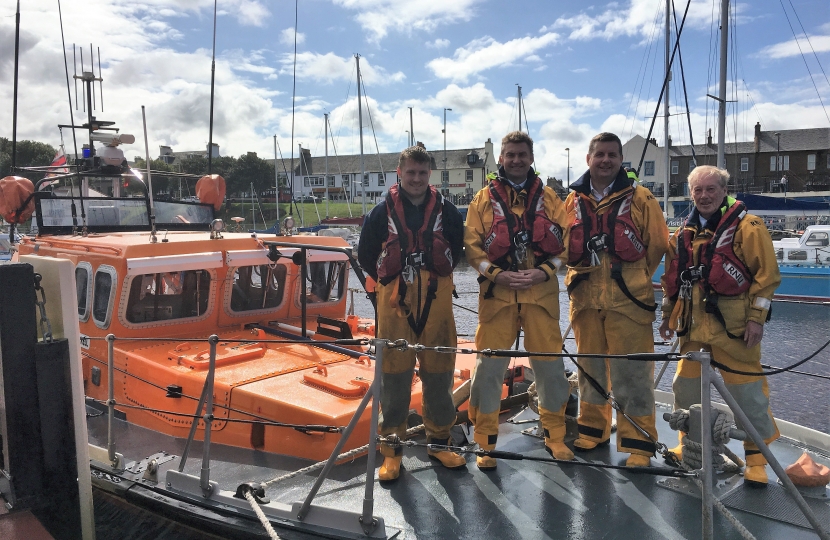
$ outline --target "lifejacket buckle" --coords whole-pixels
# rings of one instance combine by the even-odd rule
[[[608,246],[608,236],[605,232],[591,237],[587,242],[587,247],[591,252],[596,253],[600,251],[607,250]]]
[[[705,267],[703,265],[690,267],[681,272],[680,277],[682,282],[691,284],[697,281],[703,280],[705,277]]]

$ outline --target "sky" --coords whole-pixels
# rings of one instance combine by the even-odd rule
[[[395,152],[407,146],[411,106],[415,138],[432,151],[443,151],[445,114],[447,149],[481,147],[489,137],[498,151],[502,135],[519,127],[517,90],[522,89],[522,126],[535,141],[536,168],[544,177],[575,178],[584,173],[588,141],[599,131],[615,131],[624,141],[648,133],[664,75],[664,0],[624,0],[598,3],[544,0],[219,0],[215,52],[215,96],[213,138],[222,155],[238,156],[251,150],[264,158],[274,158],[274,134],[282,157],[289,158],[300,144],[315,156],[325,155],[324,113],[330,117],[329,166],[336,171],[335,154],[359,153],[355,54],[359,54],[364,88],[364,153]],[[103,77],[103,105],[97,84],[95,115],[136,136],[136,143],[122,146],[128,159],[145,155],[141,106],[145,106],[149,152],[154,159],[161,144],[180,151],[205,149],[208,139],[214,0],[65,0],[60,2],[70,81],[73,74],[73,45],[84,48],[85,69],[90,70],[90,43],[95,53],[95,73]],[[766,130],[830,127],[830,4],[825,0],[756,0],[730,4],[727,141],[751,140],[756,121]],[[17,137],[60,145],[59,124],[70,124],[70,96],[77,125],[87,117],[76,105],[74,82],[67,88],[57,0],[23,0],[21,10]],[[718,93],[719,0],[690,1],[670,84],[670,134],[677,145],[691,140],[701,144],[710,128],[716,136],[716,102],[705,95]],[[15,2],[0,2],[0,136],[12,138]],[[663,118],[658,118],[653,134],[663,146]],[[70,131],[62,130],[68,153],[73,150]],[[676,3],[678,27],[687,4]],[[80,52],[76,47],[74,61],[80,74]]]

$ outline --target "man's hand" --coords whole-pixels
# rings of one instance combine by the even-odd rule
[[[543,270],[537,269],[530,270],[510,271],[503,271],[498,274],[494,280],[496,284],[515,290],[519,290],[528,289],[535,285],[546,281],[547,276]]]
[[[751,348],[760,343],[763,336],[764,326],[754,321],[748,321],[746,327],[744,334],[744,340],[747,348]]]
[[[664,340],[668,340],[672,338],[675,332],[669,328],[669,318],[663,319],[659,328],[659,334]]]

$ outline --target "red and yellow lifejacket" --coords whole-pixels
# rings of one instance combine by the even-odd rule
[[[687,221],[677,238],[677,256],[672,261],[666,274],[666,294],[672,299],[676,299],[682,284],[687,281],[696,282],[706,292],[713,291],[719,295],[728,296],[737,296],[747,291],[753,279],[751,272],[734,252],[734,236],[740,221],[748,213],[745,204],[728,196],[727,205],[714,232],[707,242],[701,245],[698,264],[694,265],[695,257],[693,242],[697,232],[695,226],[689,226]]]
[[[413,232],[406,225],[402,197],[399,191],[399,186],[395,185],[389,189],[386,199],[388,236],[377,262],[378,281],[385,285],[397,278],[405,267],[412,262],[411,256],[422,257],[421,264],[432,273],[442,277],[451,275],[453,268],[453,260],[450,245],[443,235],[443,197],[433,186],[429,186],[423,223],[419,231]]]
[[[504,180],[498,178],[491,180],[488,190],[493,211],[493,222],[484,242],[484,249],[490,261],[504,268],[508,263],[508,257],[515,259],[515,240],[520,232],[526,231],[529,244],[538,262],[561,253],[565,250],[562,227],[548,217],[544,207],[544,187],[540,179],[537,177],[528,184],[525,210],[520,218],[510,210],[508,189]]]
[[[620,192],[620,196],[606,213],[602,215],[597,214],[595,205],[587,203],[588,196],[580,193],[576,198],[576,217],[571,227],[569,241],[569,266],[585,265],[592,252],[607,251],[614,262],[634,262],[646,257],[646,247],[639,230],[635,225],[631,216],[631,209],[635,186]]]

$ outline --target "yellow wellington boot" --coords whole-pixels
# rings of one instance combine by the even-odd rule
[[[466,466],[466,459],[461,455],[457,453],[449,451],[428,451],[428,456],[432,459],[439,461],[443,466],[449,469],[459,469]]]
[[[489,451],[494,450],[496,446],[497,435],[488,436],[483,434],[475,433],[474,436],[474,440],[481,449]],[[476,464],[479,469],[483,471],[488,471],[496,469],[497,465],[496,459],[488,456],[476,456]]]
[[[580,411],[578,419],[580,436],[573,442],[575,450],[586,451],[592,450],[598,446],[608,444],[610,440],[611,427],[612,423],[611,412],[611,408],[608,404],[597,405],[585,402],[580,403]],[[601,428],[596,426],[604,426]]]
[[[626,462],[626,467],[650,467],[650,458],[651,457],[637,454],[630,454]]]
[[[761,486],[765,486],[768,482],[768,478],[766,470],[767,461],[761,453],[747,455],[745,460],[746,464],[744,472],[744,480],[752,485]]]
[[[539,407],[540,418],[545,432],[545,443],[547,451],[556,459],[569,461],[574,459],[573,451],[567,447],[564,441],[566,430],[564,410],[564,405],[559,412],[553,412]]]
[[[582,450],[586,451],[591,450],[599,446],[609,444],[610,438],[600,442],[595,441],[583,438],[579,438],[573,441],[574,448],[578,450]]]
[[[400,474],[402,455],[385,458],[378,472],[378,479],[381,481],[392,481],[397,480]]]
[[[678,438],[679,444],[675,447],[668,450],[671,453],[675,454],[679,460],[682,460],[683,445],[682,442],[683,437],[687,434],[681,431],[678,431]]]
[[[383,444],[379,446],[380,453],[384,456],[384,460],[378,472],[378,480],[386,482],[397,480],[400,475],[401,464],[402,460],[402,448],[395,449]]]

